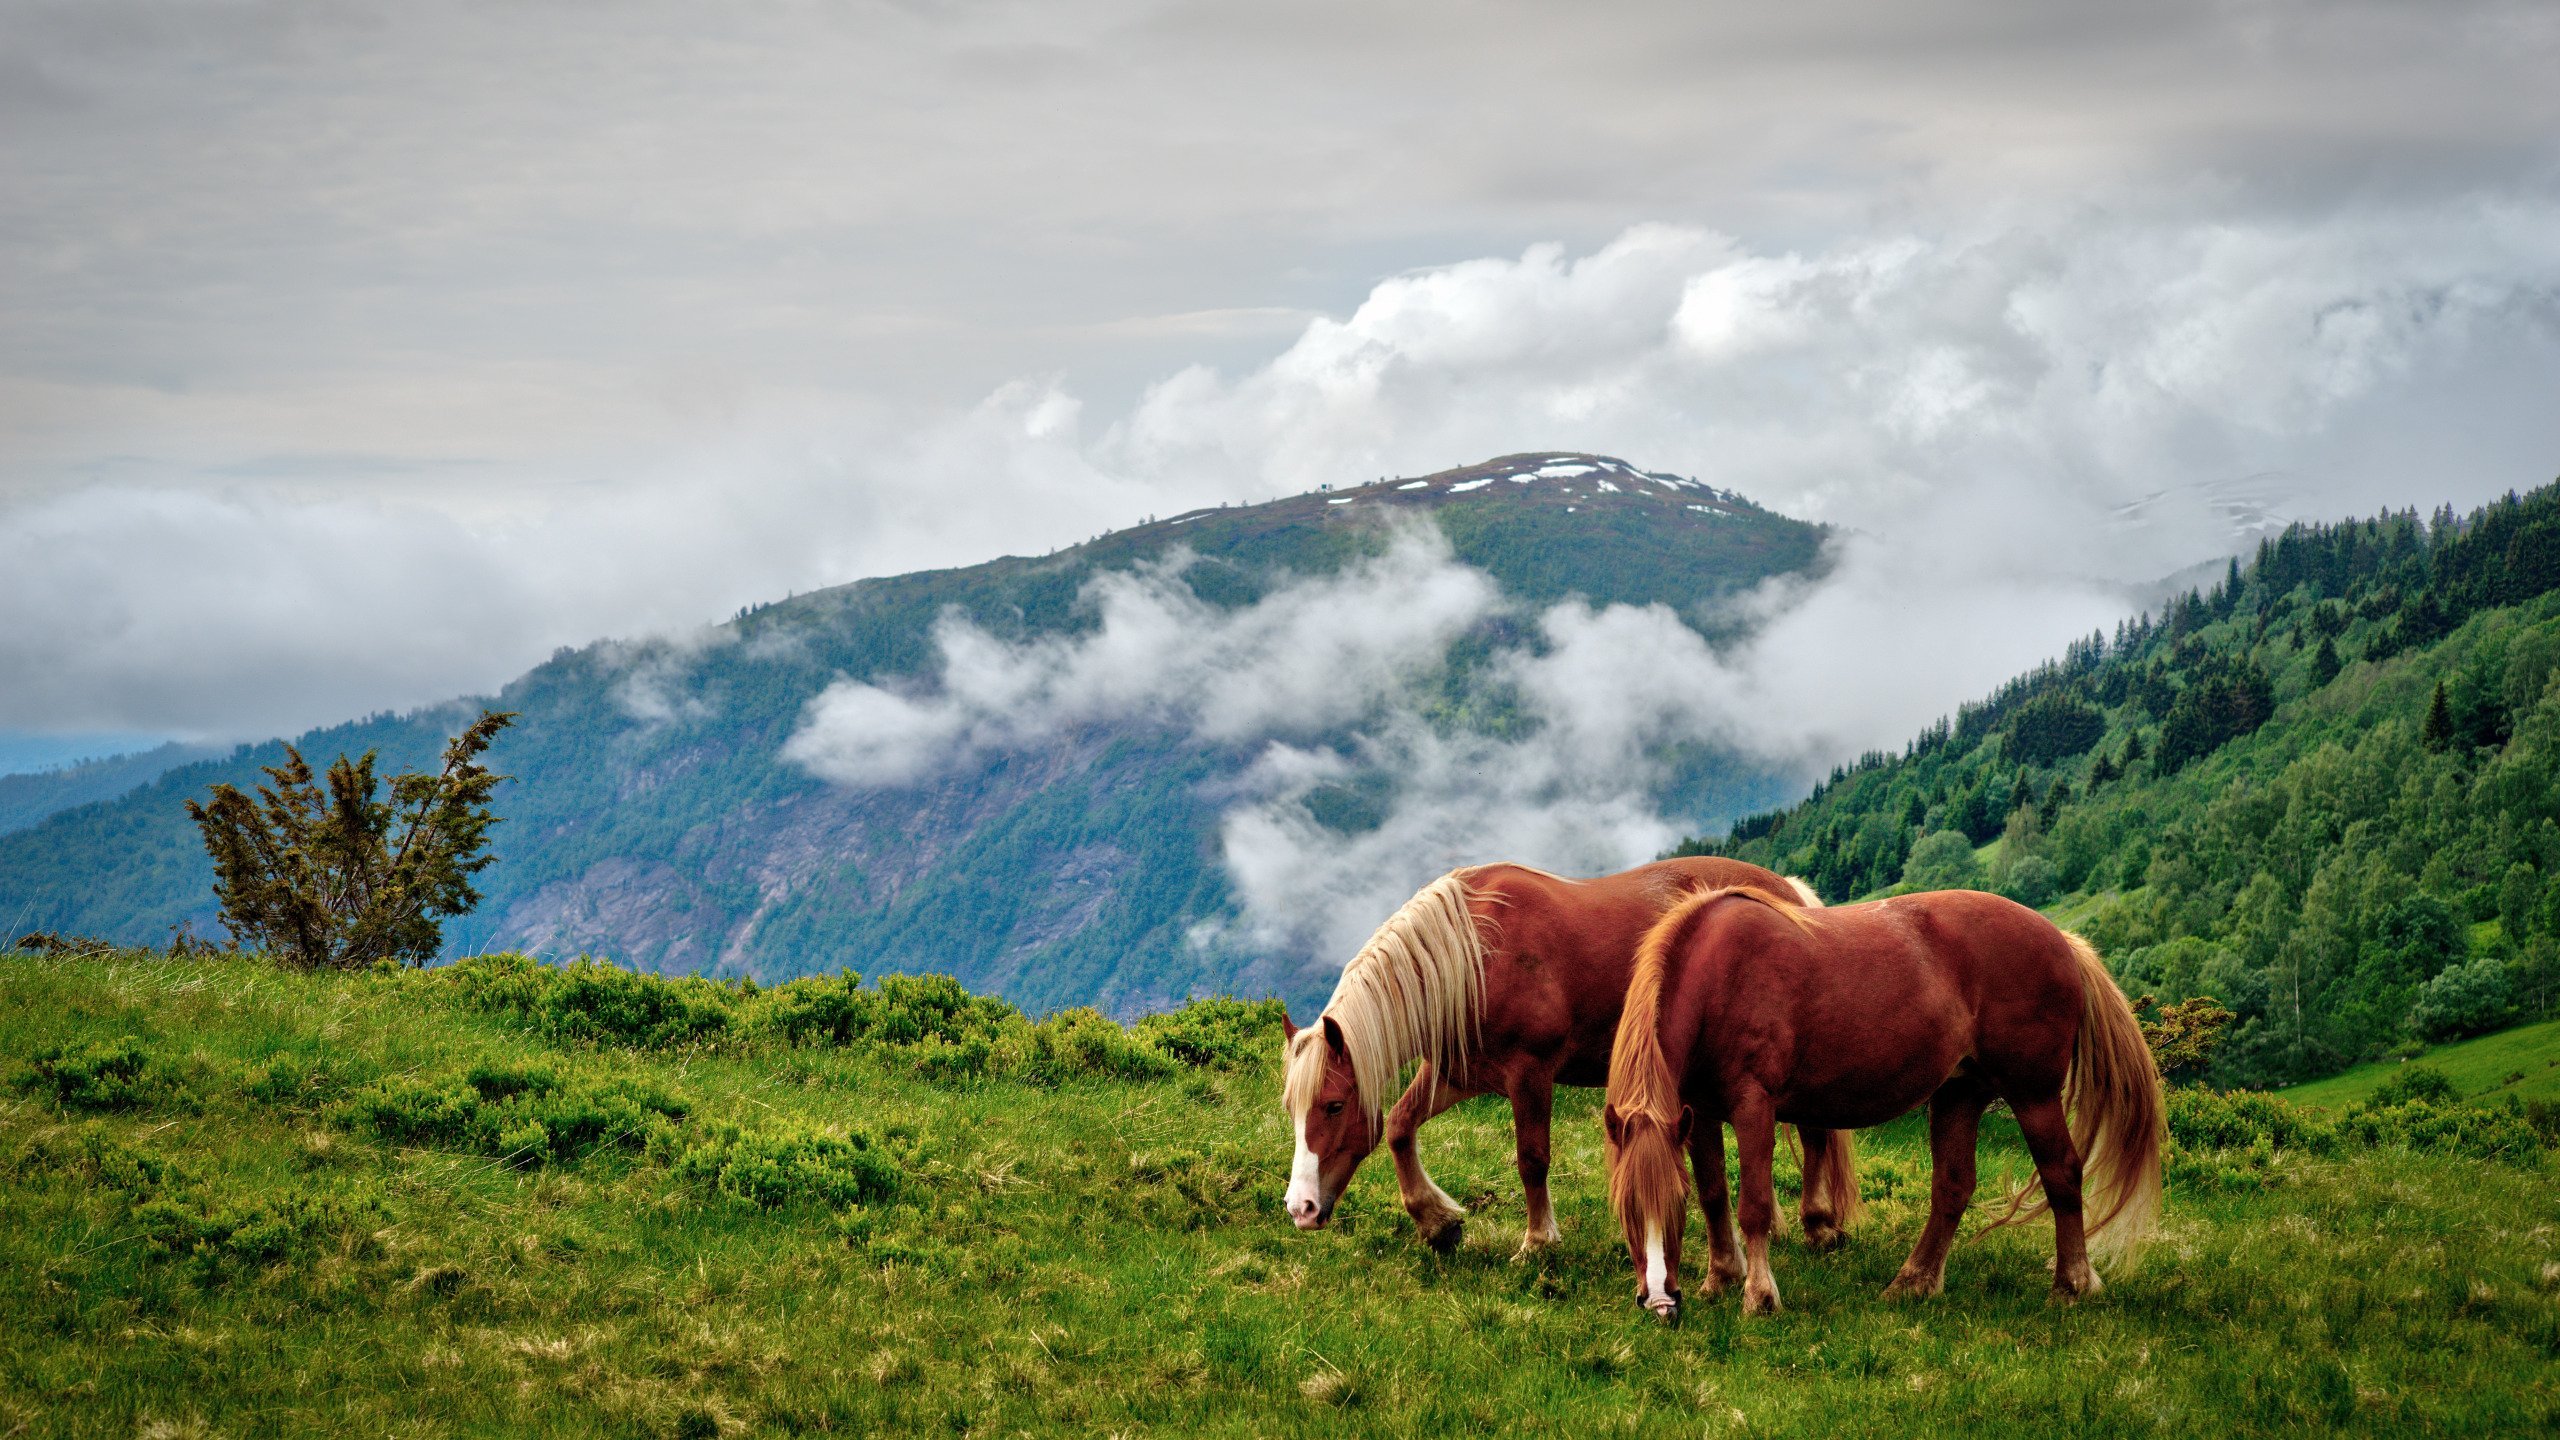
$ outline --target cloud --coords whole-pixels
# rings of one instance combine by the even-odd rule
[[[2005,507],[2023,489],[2101,509],[2182,484],[2262,470],[2312,451],[2349,411],[2378,409],[2437,434],[2461,455],[2514,453],[2458,418],[2395,406],[2394,389],[2521,348],[2548,358],[2560,347],[2560,206],[2482,200],[2419,210],[2351,210],[2310,219],[2136,220],[2094,211],[2010,211],[1963,227],[1862,238],[1820,249],[1770,252],[1713,231],[1646,225],[1578,258],[1555,244],[1387,279],[1344,320],[1317,319],[1272,362],[1231,378],[1196,366],[1158,383],[1099,446],[1105,461],[1135,472],[1253,474],[1292,488],[1346,475],[1422,472],[1454,456],[1569,445],[1641,456],[1802,513],[1868,527],[1900,522],[1906,508]],[[2397,497],[2412,477],[2350,469],[2321,485],[2341,502]],[[2173,532],[2117,562],[2154,566],[2210,537]],[[2560,423],[2508,413],[2491,429],[2554,447]]]
[[[811,702],[782,757],[830,779],[859,786],[903,785],[993,750],[1034,744],[1083,725],[1133,720],[1173,725],[1210,742],[1233,744],[1272,735],[1314,733],[1359,719],[1405,688],[1415,673],[1437,666],[1450,643],[1498,606],[1499,588],[1480,571],[1457,565],[1436,528],[1395,530],[1384,553],[1332,575],[1293,583],[1242,607],[1223,611],[1198,599],[1181,580],[1189,554],[1095,578],[1080,598],[1098,620],[1091,632],[1010,644],[949,613],[935,624],[940,673],[931,692],[839,679]]]

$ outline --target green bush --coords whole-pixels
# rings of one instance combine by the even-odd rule
[[[377,1213],[378,1205],[370,1201],[352,1204],[335,1197],[290,1193],[222,1204],[201,1201],[152,1200],[134,1208],[148,1254],[188,1260],[203,1279],[230,1272],[259,1270],[312,1256],[325,1242],[354,1230]]]
[[[741,994],[728,987],[695,977],[667,977],[643,974],[587,957],[560,968],[521,954],[504,953],[469,957],[437,973],[437,982],[459,989],[468,1003],[489,1012],[512,1015],[548,1038],[646,1050],[661,1050],[711,1042],[729,1031]]]
[[[542,1066],[481,1065],[460,1079],[391,1081],[377,1086],[351,1104],[350,1120],[388,1142],[487,1154],[521,1166],[572,1161],[604,1148],[642,1149],[659,1132],[688,1113],[686,1103],[654,1087],[620,1079],[592,1082]]]
[[[2460,1098],[2457,1087],[2445,1073],[2433,1066],[2421,1064],[2407,1064],[2398,1069],[2362,1102],[2362,1108],[2386,1108],[2412,1101],[2441,1105],[2456,1104]]]
[[[2169,1091],[2167,1108],[2168,1126],[2173,1147],[2191,1151],[2247,1150],[2262,1145],[2270,1149],[2290,1149],[2324,1155],[2336,1153],[2339,1138],[2336,1128],[2315,1115],[2267,1095],[2250,1092],[2221,1092],[2200,1088],[2180,1088]]]
[[[859,1131],[838,1135],[807,1128],[751,1132],[723,1125],[711,1133],[688,1142],[676,1153],[674,1169],[679,1176],[702,1182],[724,1197],[763,1208],[775,1208],[813,1200],[838,1209],[882,1201],[896,1194],[905,1179],[901,1165],[875,1137]]]
[[[314,1109],[343,1099],[358,1083],[345,1061],[327,1056],[315,1058],[289,1053],[275,1056],[246,1080],[242,1092],[257,1102],[292,1109]]]
[[[148,1073],[149,1061],[140,1042],[131,1036],[73,1047],[59,1046],[46,1049],[31,1060],[31,1074],[21,1081],[25,1087],[46,1095],[65,1110],[110,1111],[130,1109],[147,1102],[163,1087]]]
[[[59,1134],[36,1137],[0,1166],[0,1176],[33,1180],[67,1179],[85,1189],[103,1189],[135,1195],[151,1195],[181,1176],[181,1172],[162,1157],[135,1149],[98,1130],[88,1128],[73,1138]]]
[[[1059,1012],[1015,1036],[1012,1071],[1037,1084],[1052,1085],[1083,1076],[1151,1080],[1175,1073],[1180,1065],[1169,1055],[1091,1008],[1080,1007]]]
[[[1224,996],[1194,999],[1178,1010],[1145,1017],[1132,1027],[1135,1033],[1185,1065],[1202,1068],[1233,1069],[1246,1067],[1276,1053],[1286,1007],[1280,1000],[1247,1001]]]
[[[729,1029],[732,993],[714,982],[692,977],[672,978],[642,974],[584,957],[559,971],[539,1006],[540,1027],[552,1037],[643,1049],[665,1049],[708,1041]]]
[[[2371,1147],[2392,1146],[2418,1151],[2529,1164],[2541,1157],[2545,1141],[2515,1097],[2510,1095],[2502,1105],[2439,1104],[2421,1098],[2380,1105],[2371,1099],[2346,1113],[2339,1126],[2344,1136]]]

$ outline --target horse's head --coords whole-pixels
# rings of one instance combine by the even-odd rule
[[[1639,1304],[1666,1323],[1677,1323],[1682,1298],[1678,1282],[1682,1238],[1687,1214],[1690,1185],[1681,1154],[1689,1140],[1694,1118],[1690,1107],[1681,1106],[1675,1121],[1641,1108],[1622,1113],[1616,1105],[1604,1106],[1611,1199],[1638,1275]]]
[[[1328,1013],[1315,1025],[1301,1029],[1285,1021],[1284,1104],[1296,1134],[1295,1159],[1283,1206],[1299,1229],[1322,1228],[1359,1164],[1378,1142],[1379,1121],[1362,1102],[1341,1024]]]

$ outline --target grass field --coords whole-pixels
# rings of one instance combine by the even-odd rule
[[[735,1043],[655,1051],[550,1040],[426,975],[295,977],[246,959],[0,959],[0,1435],[951,1435],[1968,1434],[2025,1422],[2078,1434],[2551,1433],[2560,1426],[2560,1227],[2549,1168],[2368,1150],[2329,1160],[2283,1150],[2175,1155],[2165,1232],[2141,1265],[2077,1307],[2046,1303],[2047,1227],[2002,1231],[1957,1251],[1943,1298],[1907,1305],[1877,1299],[1918,1227],[1928,1168],[1909,1121],[1864,1135],[1869,1216],[1843,1252],[1814,1257],[1789,1237],[1776,1252],[1787,1313],[1762,1321],[1695,1294],[1683,1329],[1645,1320],[1602,1200],[1596,1096],[1569,1091],[1556,1126],[1561,1249],[1524,1263],[1506,1110],[1475,1101],[1425,1131],[1426,1159],[1478,1218],[1446,1261],[1414,1244],[1381,1156],[1361,1173],[1328,1232],[1298,1235],[1279,1216],[1289,1148],[1269,1060],[1142,1079],[922,1079],[922,1050]],[[480,1098],[538,1091],[637,1119],[572,1144],[567,1108],[480,1149],[385,1137]],[[2023,1168],[2013,1145],[1992,1145],[1985,1176]]]
[[[2446,1073],[2467,1101],[2496,1100],[2511,1095],[2526,1100],[2560,1101],[2560,1020],[2514,1028],[2464,1041],[2436,1046],[2410,1061],[2383,1061],[2364,1065],[2327,1078],[2277,1092],[2290,1102],[2326,1110],[2340,1110],[2366,1097],[2407,1064],[2425,1064]]]

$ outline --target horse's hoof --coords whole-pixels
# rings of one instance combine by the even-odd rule
[[[1809,1251],[1820,1253],[1835,1249],[1845,1243],[1844,1232],[1835,1226],[1826,1225],[1808,1228],[1805,1233],[1805,1243]]]
[[[1896,1277],[1882,1293],[1882,1298],[1891,1301],[1929,1299],[1940,1293],[1943,1283],[1941,1278],[1920,1277],[1905,1273]]]
[[[1455,1253],[1464,1240],[1464,1220],[1452,1220],[1425,1238],[1429,1247],[1438,1254],[1445,1257]]]
[[[1774,1293],[1747,1291],[1744,1298],[1743,1310],[1746,1315],[1758,1316],[1775,1315],[1781,1311],[1780,1301]]]

